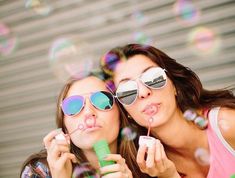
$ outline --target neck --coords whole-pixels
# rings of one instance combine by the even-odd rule
[[[192,156],[197,148],[203,148],[208,150],[208,144],[206,132],[205,130],[200,130],[194,123],[187,121],[184,118],[182,112],[178,109],[171,117],[168,122],[163,125],[159,126],[161,127],[152,128],[151,134],[158,138],[162,141],[165,146],[166,151],[172,152],[175,154],[182,155],[185,157],[192,157]]]
[[[91,165],[93,167],[96,169],[99,169],[100,168],[99,164],[98,159],[94,150],[92,149],[85,149],[87,150],[83,150],[83,152],[86,157],[88,161]],[[116,154],[117,152],[117,140],[113,141],[113,142],[109,144],[110,151],[112,154]]]

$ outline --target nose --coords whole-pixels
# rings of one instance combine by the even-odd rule
[[[146,98],[151,95],[151,91],[152,92],[150,88],[146,87],[144,84],[139,81],[137,81],[138,86],[138,90],[139,94],[138,92],[139,98],[143,99]]]
[[[92,104],[88,98],[88,96],[85,101],[84,112],[85,116],[91,116],[96,117],[96,109]]]

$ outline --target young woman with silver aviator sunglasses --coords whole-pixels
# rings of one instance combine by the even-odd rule
[[[139,145],[137,156],[137,162],[142,172],[146,173],[152,176],[162,176],[171,174],[174,170],[173,162],[177,170],[181,177],[190,178],[194,177],[201,178],[216,178],[214,177],[226,178],[235,174],[235,97],[231,90],[224,89],[211,91],[204,89],[198,77],[193,71],[179,63],[174,59],[158,49],[152,46],[137,44],[129,44],[122,47],[113,48],[101,58],[101,66],[111,87],[115,90],[116,97],[123,106],[129,116],[129,122],[133,124],[141,131],[148,128],[149,135],[153,136],[146,139],[157,139],[149,145],[147,141]],[[202,151],[204,155],[198,161],[198,155],[202,154]]]

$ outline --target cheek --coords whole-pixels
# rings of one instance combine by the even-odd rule
[[[138,108],[134,103],[133,105],[132,105],[129,107],[124,107],[129,114],[130,116],[131,114],[132,119],[134,119],[138,124],[143,126],[143,125],[145,122],[145,120],[144,120],[142,115],[141,114]]]
[[[111,110],[113,112],[109,112],[108,110],[106,117],[109,121],[109,124],[114,126],[118,126],[119,129],[120,121],[120,114],[117,106],[113,106],[115,107]]]
[[[76,119],[72,118],[64,118],[64,123],[66,128],[68,132],[69,133],[70,133],[77,128],[78,125],[78,121]]]

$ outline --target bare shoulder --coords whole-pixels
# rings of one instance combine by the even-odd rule
[[[219,112],[218,121],[218,125],[221,132],[221,133],[225,139],[233,148],[235,151],[235,109],[221,107],[220,111]]]

